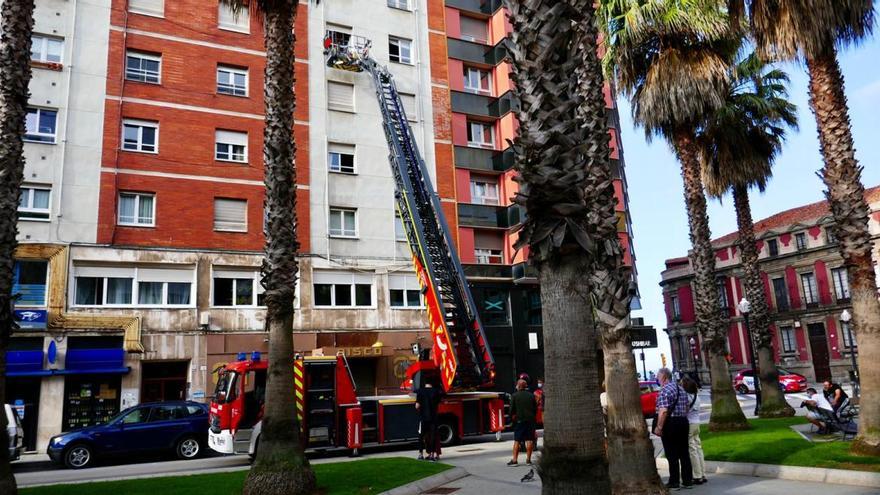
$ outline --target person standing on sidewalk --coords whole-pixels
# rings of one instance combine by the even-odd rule
[[[426,460],[435,461],[439,460],[439,440],[437,435],[439,406],[441,399],[441,394],[439,390],[433,387],[431,382],[427,381],[424,385],[417,393],[415,406],[419,414],[420,424],[420,450],[419,459],[422,459],[421,451],[423,446],[427,454]]]
[[[682,388],[688,393],[688,415],[687,415],[689,431],[688,440],[688,448],[693,474],[693,482],[698,485],[706,483],[704,454],[702,449],[700,435],[700,414],[701,404],[699,396],[699,385],[691,378],[687,376],[681,382]]]
[[[654,434],[661,437],[663,448],[669,463],[670,476],[666,488],[690,488],[693,484],[693,476],[692,467],[688,450],[688,414],[687,393],[672,378],[672,374],[668,368],[661,368],[657,374],[658,382],[662,388],[656,401],[657,421]]]
[[[536,437],[535,420],[537,409],[537,405],[534,394],[527,390],[528,385],[525,380],[519,379],[516,385],[517,392],[512,395],[510,413],[514,421],[514,438],[513,455],[512,460],[507,463],[508,466],[517,466],[520,449],[520,443],[524,442],[526,446],[526,464],[530,465]]]

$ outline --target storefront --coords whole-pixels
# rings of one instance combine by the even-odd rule
[[[42,337],[11,338],[6,355],[7,362],[6,377],[6,403],[21,406],[17,408],[25,433],[25,451],[34,451],[37,447],[37,428],[38,422],[41,384],[44,376],[48,376],[50,372],[43,369],[44,354]]]
[[[120,401],[121,377],[130,371],[129,367],[124,366],[125,352],[122,347],[123,338],[114,337],[68,337],[65,361],[65,369],[52,372],[65,377],[62,419],[62,430],[66,431],[95,425],[106,421],[120,411]]]

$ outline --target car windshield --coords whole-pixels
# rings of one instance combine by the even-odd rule
[[[790,371],[782,368],[777,368],[778,374],[781,375],[792,375],[795,374]]]
[[[128,408],[118,413],[112,417],[105,423],[103,424],[111,424],[118,421],[121,418],[130,412],[133,408]]]
[[[221,370],[215,390],[214,395],[214,401],[221,404],[231,402],[236,398],[235,390],[238,373],[231,371]]]

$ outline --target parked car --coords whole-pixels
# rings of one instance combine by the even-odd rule
[[[192,459],[198,457],[207,443],[208,423],[208,405],[187,401],[173,401],[142,404],[120,412],[106,423],[57,435],[51,438],[47,452],[53,461],[62,463],[70,468],[79,469],[92,465],[97,457],[129,455],[162,452],[174,452],[179,459]]]
[[[24,449],[24,431],[20,419],[12,406],[8,404],[4,404],[4,408],[7,422],[7,430],[9,441],[8,449],[9,451],[9,460],[12,461],[18,460]]]
[[[646,418],[652,418],[656,413],[656,401],[661,387],[659,385],[656,381],[640,381],[639,383],[641,394],[641,403],[643,415]]]
[[[807,386],[807,381],[804,376],[790,371],[783,368],[777,368],[779,375],[779,389],[784,392],[800,392],[806,390]],[[734,387],[737,392],[741,394],[751,393],[755,391],[754,378],[754,372],[750,369],[743,369],[734,377]]]

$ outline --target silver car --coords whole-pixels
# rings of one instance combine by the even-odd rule
[[[20,420],[12,406],[4,403],[4,407],[7,421],[7,430],[9,441],[9,460],[14,461],[19,459],[24,449],[24,431]]]

